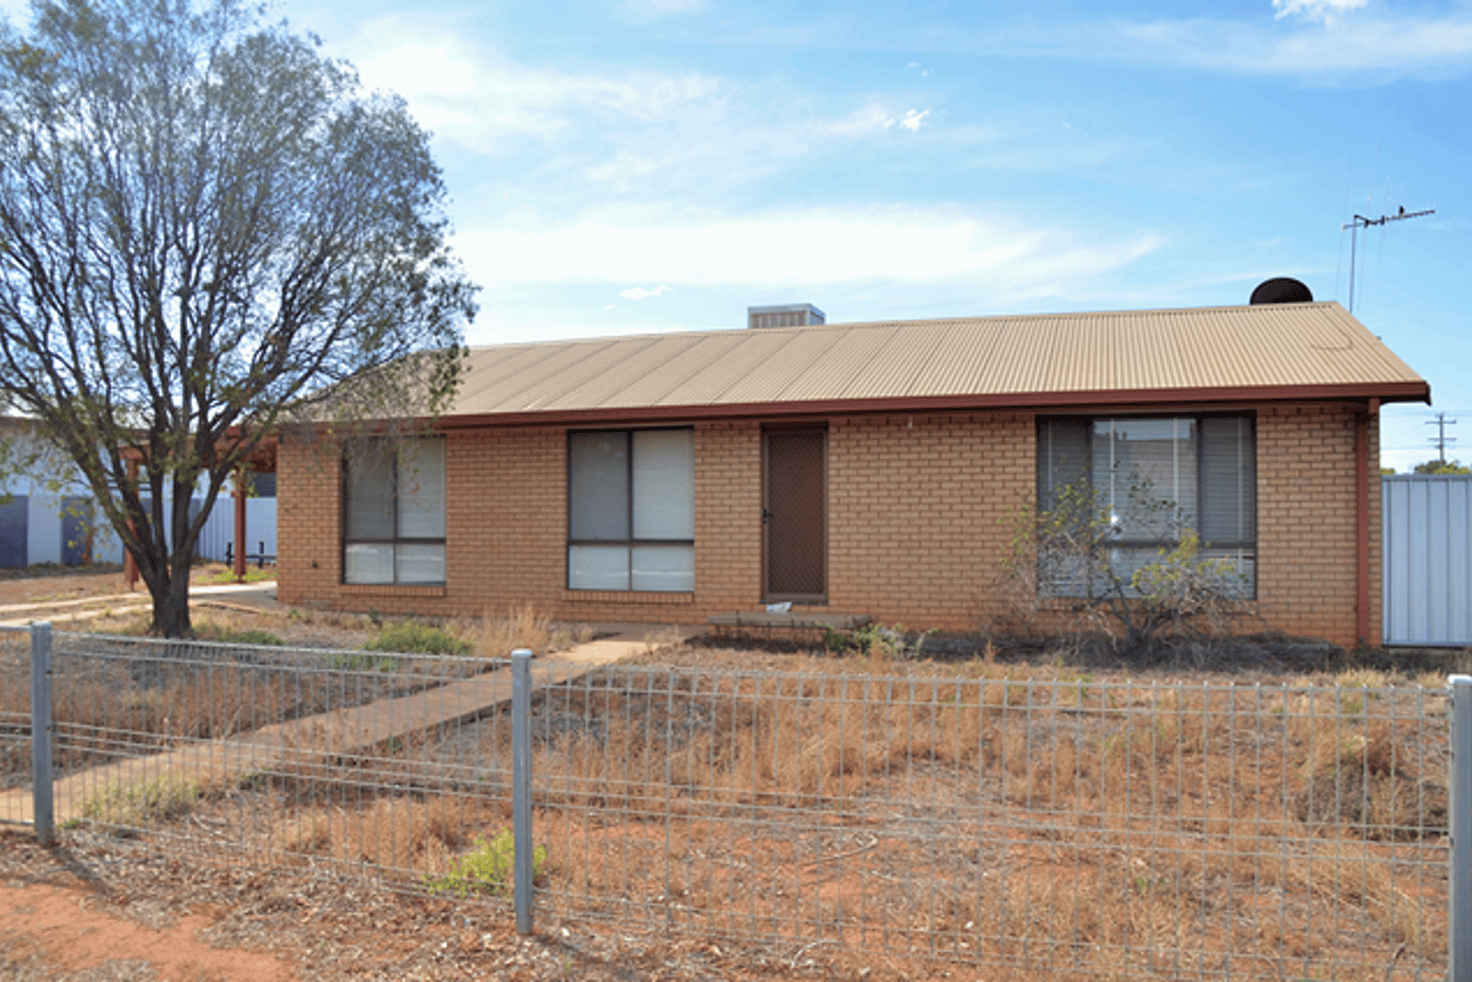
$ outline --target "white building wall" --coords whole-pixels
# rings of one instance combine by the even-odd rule
[[[34,565],[40,563],[61,563],[61,526],[59,501],[53,496],[43,491],[29,490],[28,499],[27,564]]]

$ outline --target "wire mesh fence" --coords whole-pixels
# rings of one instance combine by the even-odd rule
[[[1446,974],[1448,892],[1446,694],[1445,690],[1133,683],[792,675],[647,667],[542,665],[530,709],[537,910],[650,930],[769,943],[790,952],[832,945],[1054,973],[1408,979]],[[512,741],[510,673],[483,660],[188,644],[58,634],[55,660],[57,818],[173,850],[217,851],[240,862],[337,870],[415,889],[504,904],[511,887]]]
[[[547,693],[533,727],[540,737],[535,775],[538,831],[554,869],[539,900],[568,914],[636,921],[646,926],[799,945],[833,944],[1065,972],[1262,977],[1339,977],[1367,970],[1391,979],[1444,973],[1446,917],[1446,746],[1443,697],[1422,691],[854,678],[816,678],[614,669]]]
[[[30,648],[29,633],[23,630],[0,630],[0,825],[27,822],[30,814],[23,806],[24,794],[31,788],[31,720],[30,716],[31,688]]]

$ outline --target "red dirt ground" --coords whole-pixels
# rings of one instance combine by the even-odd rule
[[[115,978],[119,970],[151,969],[155,979],[177,982],[229,979],[244,982],[295,982],[301,977],[287,964],[273,955],[213,947],[196,939],[196,932],[211,925],[215,918],[208,913],[193,914],[157,927],[125,919],[99,909],[96,894],[69,874],[61,873],[57,884],[13,880],[0,887],[0,967],[15,973],[11,978],[45,978],[54,974],[88,972],[91,977]]]

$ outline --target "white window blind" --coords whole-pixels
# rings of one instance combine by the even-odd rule
[[[572,433],[569,451],[571,538],[578,540],[625,540],[629,538],[628,433]]]
[[[1255,540],[1255,447],[1249,421],[1239,418],[1210,418],[1202,421],[1202,515],[1200,530],[1202,537],[1212,543],[1235,543]]]
[[[694,433],[689,428],[573,433],[569,435],[569,514],[568,587],[577,590],[646,591],[680,592],[694,590]]]
[[[441,440],[415,440],[404,447],[397,460],[397,537],[402,538],[445,538],[445,442]]]
[[[633,432],[633,539],[694,539],[694,471],[693,430],[656,430]]]
[[[1155,540],[1171,535],[1174,528],[1194,526],[1196,507],[1196,459],[1195,420],[1170,417],[1166,419],[1102,419],[1094,422],[1092,456],[1094,486],[1101,489],[1115,533],[1127,540]]]
[[[1181,532],[1194,529],[1203,541],[1202,558],[1231,558],[1250,593],[1256,593],[1255,442],[1252,419],[1245,416],[1205,416],[1201,417],[1113,417],[1040,421],[1038,429],[1038,479],[1040,508],[1055,508],[1062,487],[1082,481],[1094,490],[1101,517],[1109,522],[1112,532],[1109,566],[1125,581],[1139,568],[1158,561],[1161,549],[1174,547]],[[1048,572],[1051,591],[1059,595],[1086,595],[1093,590],[1083,565],[1067,569],[1067,558],[1059,558]]]
[[[351,540],[392,538],[394,526],[393,492],[394,478],[393,451],[375,447],[371,448],[356,448],[347,461],[347,484],[345,497],[346,515],[346,537]]]
[[[436,584],[446,582],[446,483],[445,441],[441,439],[412,439],[393,444],[360,444],[350,447],[345,456],[343,579],[346,584]]]

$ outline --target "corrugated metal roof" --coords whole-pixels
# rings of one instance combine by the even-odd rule
[[[1397,400],[1428,399],[1429,386],[1337,302],[1209,308],[966,318],[683,333],[492,346],[471,349],[469,375],[448,416],[491,416],[556,413],[628,415],[629,411],[758,407],[774,411],[849,402],[875,408],[912,402],[973,407],[1015,404],[1020,396],[1039,404],[1056,394],[1060,405],[1106,394],[1128,393],[1141,399],[1204,398],[1201,390],[1225,390],[1238,400],[1256,389],[1279,398],[1349,395]]]

